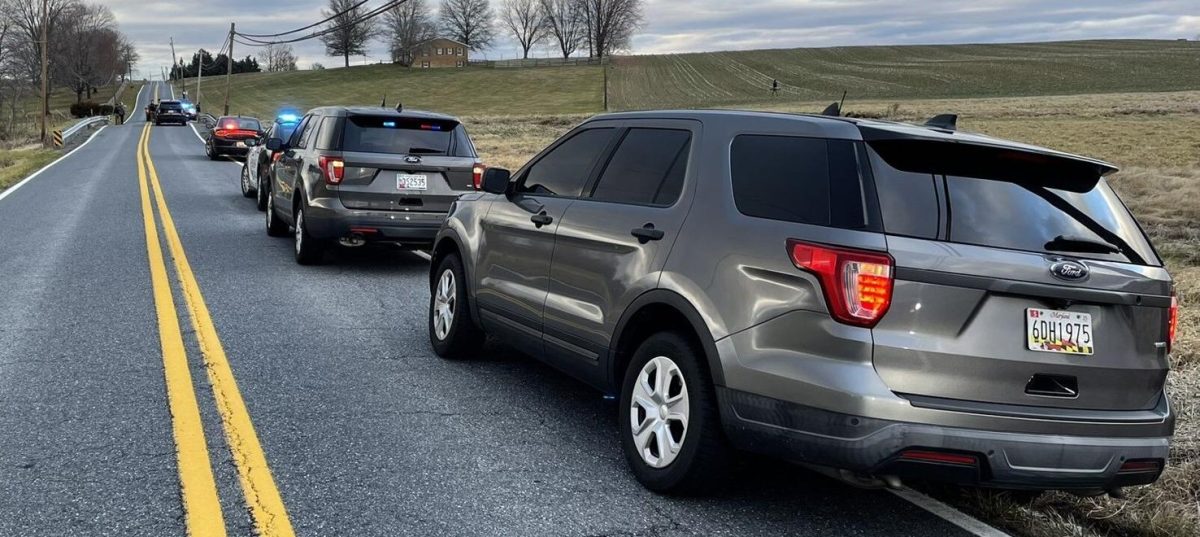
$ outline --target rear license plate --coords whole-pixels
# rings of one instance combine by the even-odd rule
[[[236,147],[239,148],[243,148],[247,147],[245,142],[243,141],[240,141],[236,142]]]
[[[1094,345],[1091,316],[1086,313],[1027,308],[1026,315],[1027,348],[1032,351],[1083,355],[1094,355]]]
[[[397,188],[400,190],[427,190],[427,175],[402,174],[397,174]]]

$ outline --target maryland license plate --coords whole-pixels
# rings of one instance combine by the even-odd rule
[[[402,190],[426,190],[428,179],[426,175],[408,174],[397,174],[397,189]]]
[[[1083,355],[1093,355],[1095,350],[1094,345],[1091,316],[1086,313],[1028,308],[1026,314],[1027,348],[1032,351]]]

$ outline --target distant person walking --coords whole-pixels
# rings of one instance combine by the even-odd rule
[[[123,104],[118,102],[114,110],[115,113],[118,119],[117,124],[119,125],[125,123],[126,114],[126,110]]]
[[[771,92],[773,97],[777,96],[777,95],[779,91],[779,82],[777,79],[773,79],[771,87]]]

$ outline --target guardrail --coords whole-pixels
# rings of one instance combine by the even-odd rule
[[[72,138],[81,132],[94,126],[101,123],[107,124],[110,120],[108,116],[95,116],[82,119],[78,122],[70,127],[61,131],[56,131],[53,136],[55,145],[61,148],[71,143]]]

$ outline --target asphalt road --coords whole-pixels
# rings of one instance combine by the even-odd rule
[[[487,347],[478,359],[448,363],[433,356],[426,339],[427,261],[417,255],[394,251],[342,251],[317,268],[294,264],[289,240],[267,237],[262,214],[238,191],[238,165],[207,160],[191,127],[152,127],[149,148],[171,214],[296,535],[966,535],[957,527],[886,492],[857,490],[784,462],[748,461],[736,482],[713,498],[683,499],[658,496],[642,489],[627,471],[615,435],[616,407],[599,393],[500,345]],[[90,142],[0,202],[0,466],[0,535],[186,535],[185,521],[139,194],[136,152],[143,125],[137,116],[126,125],[106,127]],[[171,272],[178,312],[227,534],[251,536],[254,526],[176,275]]]

